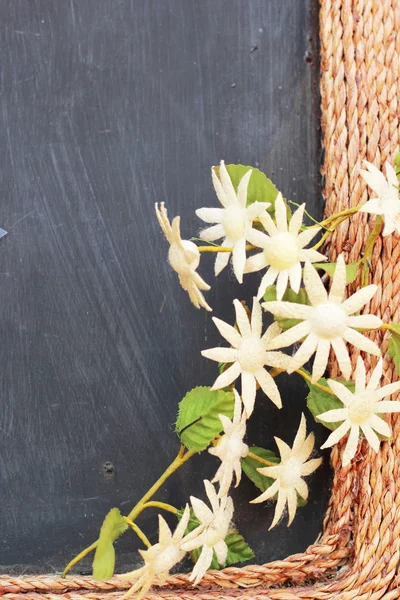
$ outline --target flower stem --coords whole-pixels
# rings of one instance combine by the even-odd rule
[[[148,501],[170,476],[196,453],[193,451],[184,451],[186,450],[185,446],[181,445],[178,455],[164,472],[148,491],[134,507],[126,518],[128,524],[129,521],[134,522],[134,521],[144,509]],[[71,568],[91,552],[97,548],[98,542],[100,540],[97,540],[82,551],[73,559],[67,565],[61,575],[63,579]]]
[[[151,548],[151,544],[147,537],[138,525],[137,525],[127,517],[123,517],[123,519],[132,529],[147,548]]]
[[[329,387],[322,385],[317,382],[313,383],[312,381],[312,377],[307,373],[301,369],[297,369],[295,372],[299,374],[306,380],[316,387],[331,395],[335,396],[335,395]]]
[[[155,501],[151,501],[146,503],[143,507],[143,509],[153,507],[157,508],[162,509],[171,513],[176,514],[178,511],[175,507],[169,504],[161,502]]]
[[[361,276],[361,282],[360,280],[361,287],[365,287],[368,283],[368,275],[374,247],[375,243],[381,232],[383,227],[384,222],[381,216],[378,215],[376,219],[375,224],[367,239],[364,254],[361,262],[363,265]]]
[[[209,252],[213,253],[228,252],[232,252],[234,248],[222,246],[198,246],[199,253],[200,252]],[[246,245],[246,249],[247,251],[252,250],[256,248],[256,246],[250,245]]]
[[[277,463],[275,462],[269,461],[260,457],[253,453],[249,451],[247,455],[248,457],[253,459],[262,464],[269,466],[276,466]]]
[[[316,250],[321,247],[329,236],[340,224],[346,220],[351,216],[359,211],[359,209],[364,205],[360,204],[360,205],[334,214],[319,223],[319,226],[326,228],[326,230],[322,237],[311,249]],[[315,227],[314,225],[309,228]]]
[[[340,218],[340,219],[344,217],[347,218],[358,212],[364,204],[365,203],[361,204],[360,204],[355,207],[347,209],[338,213],[331,215],[327,218],[319,223],[319,225],[325,226],[329,225],[333,222]]]

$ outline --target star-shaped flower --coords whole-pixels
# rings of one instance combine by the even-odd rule
[[[217,378],[211,389],[215,390],[227,387],[241,374],[242,396],[248,419],[253,410],[256,394],[256,384],[258,383],[266,395],[281,409],[282,403],[278,388],[274,380],[263,366],[270,366],[286,371],[291,365],[291,358],[280,352],[269,352],[274,335],[280,330],[274,323],[262,336],[262,311],[259,303],[255,297],[253,303],[253,308],[250,322],[243,306],[236,298],[234,302],[238,330],[217,318],[213,318],[214,323],[223,337],[231,344],[231,348],[218,347],[202,351],[203,356],[212,360],[233,364]]]
[[[318,381],[323,375],[327,365],[330,350],[332,346],[345,379],[349,379],[352,369],[349,355],[345,345],[345,341],[364,351],[376,355],[380,355],[380,350],[376,344],[353,328],[376,329],[382,325],[381,319],[373,315],[365,315],[351,316],[368,303],[377,291],[377,286],[373,284],[365,287],[343,301],[346,287],[346,269],[343,256],[339,255],[329,294],[329,296],[315,268],[307,261],[304,271],[304,282],[311,306],[279,301],[266,302],[261,305],[277,317],[302,319],[302,322],[282,333],[271,341],[270,348],[283,348],[306,338],[293,357],[293,364],[288,370],[289,374],[306,363],[316,350],[312,373],[312,382]]]
[[[274,437],[279,450],[281,462],[275,466],[264,467],[257,469],[261,474],[276,480],[265,492],[251,502],[254,503],[259,503],[272,498],[278,493],[278,498],[273,521],[269,529],[271,529],[277,524],[281,517],[287,502],[289,515],[288,526],[291,524],[295,516],[297,508],[297,492],[305,501],[308,496],[308,487],[302,477],[309,475],[319,467],[323,458],[312,459],[307,461],[313,450],[314,446],[314,434],[310,433],[306,439],[306,423],[304,415],[302,415],[300,425],[293,444],[292,449],[279,438]]]
[[[364,160],[367,170],[360,169],[360,173],[370,187],[378,196],[371,199],[360,209],[360,211],[382,216],[384,220],[384,225],[383,236],[387,236],[395,231],[400,234],[400,210],[399,183],[394,168],[387,162],[385,163],[387,180],[381,171],[370,162]]]
[[[263,202],[255,202],[246,208],[248,183],[253,170],[247,171],[240,181],[236,192],[224,162],[221,160],[218,177],[213,167],[212,172],[213,183],[218,199],[224,208],[201,208],[196,211],[197,216],[207,223],[217,223],[211,227],[207,228],[200,233],[201,238],[208,241],[214,241],[223,238],[222,246],[232,248],[232,262],[235,275],[238,281],[242,284],[244,267],[246,260],[246,242],[252,229],[252,222],[264,212],[271,204]],[[231,252],[219,252],[215,264],[215,275],[219,274],[229,262]]]
[[[233,420],[231,421],[227,416],[220,414],[219,418],[224,429],[224,435],[219,439],[218,444],[214,447],[209,449],[209,453],[219,458],[222,462],[212,482],[219,482],[220,486],[219,488],[218,497],[226,496],[231,485],[234,472],[236,477],[236,483],[235,487],[237,487],[241,478],[241,459],[247,456],[248,452],[248,446],[242,441],[246,432],[246,421],[247,415],[245,411],[242,412],[242,403],[239,395],[234,388],[235,402]]]
[[[134,584],[128,592],[124,594],[123,599],[127,598],[138,592],[137,600],[143,597],[150,588],[153,583],[156,582],[162,585],[165,581],[172,567],[182,560],[185,552],[181,547],[184,536],[190,517],[190,512],[189,507],[187,504],[183,515],[173,535],[169,527],[161,515],[159,515],[159,542],[151,547],[147,550],[139,550],[145,564],[144,566],[131,572],[120,575],[118,577],[129,581],[136,580]]]
[[[380,441],[375,432],[389,438],[392,432],[389,426],[379,415],[386,413],[400,412],[400,401],[386,401],[382,399],[400,390],[400,382],[392,383],[382,387],[378,387],[382,376],[382,358],[380,359],[369,380],[366,385],[366,372],[363,360],[358,356],[355,374],[355,389],[354,393],[338,381],[328,380],[328,385],[343,404],[343,408],[331,410],[317,416],[327,423],[343,422],[340,426],[331,433],[327,440],[321,448],[326,448],[335,444],[350,431],[349,436],[343,456],[342,461],[343,466],[347,466],[355,455],[361,431],[373,449],[378,453]]]
[[[244,272],[248,273],[258,271],[268,266],[268,269],[261,281],[257,296],[258,300],[263,296],[267,287],[273,284],[277,278],[277,301],[281,300],[289,282],[292,289],[297,293],[299,292],[302,276],[301,262],[308,260],[310,262],[325,261],[326,257],[315,250],[304,248],[319,231],[320,227],[309,228],[300,233],[305,208],[305,204],[301,205],[294,213],[288,227],[286,207],[280,192],[275,202],[275,209],[276,225],[266,211],[259,218],[268,235],[256,230],[252,230],[249,239],[251,243],[263,249],[263,252],[254,255],[247,259]]]
[[[197,584],[204,575],[210,566],[215,552],[219,565],[225,564],[228,552],[228,548],[225,539],[228,533],[229,527],[233,514],[233,503],[231,497],[225,496],[219,500],[214,487],[209,481],[204,480],[205,489],[212,508],[211,509],[202,501],[192,496],[191,501],[195,515],[200,522],[200,525],[185,537],[184,542],[181,546],[182,549],[189,552],[195,549],[202,547],[201,553],[191,573],[190,580]]]
[[[188,292],[190,300],[194,304],[196,308],[204,307],[208,312],[212,310],[205,300],[204,296],[200,290],[209,290],[210,286],[206,283],[196,271],[200,261],[200,254],[196,245],[192,242],[188,240],[182,240],[180,233],[180,216],[174,218],[171,225],[167,216],[167,212],[162,201],[159,210],[157,202],[155,205],[156,215],[162,230],[170,246],[168,254],[169,262],[178,275],[180,283],[183,289]]]

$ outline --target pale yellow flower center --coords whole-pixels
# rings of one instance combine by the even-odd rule
[[[254,337],[243,339],[238,350],[238,361],[243,371],[253,373],[255,373],[265,365],[265,348],[260,338]]]
[[[234,461],[238,458],[240,458],[245,445],[243,442],[243,436],[238,433],[234,433],[228,437],[226,449],[227,458]]]
[[[281,271],[289,269],[299,262],[299,249],[295,238],[290,232],[281,232],[269,239],[266,247],[264,250],[264,256],[268,263],[274,268]]]
[[[301,479],[301,472],[302,464],[297,457],[291,457],[282,467],[280,478],[280,483],[283,488],[292,488],[298,484]]]
[[[326,303],[315,307],[313,316],[311,320],[312,329],[320,338],[331,339],[338,337],[342,337],[347,325],[347,314],[343,308],[339,305],[331,303]]]
[[[212,547],[224,538],[221,537],[221,532],[217,529],[211,526],[210,526],[207,531],[205,537],[205,545],[209,547]]]
[[[374,409],[376,400],[373,394],[359,394],[361,395],[356,395],[354,400],[348,409],[349,420],[354,424],[360,425],[364,424],[369,421],[370,417],[374,414]]]
[[[198,248],[194,243],[184,239],[182,242],[183,249],[180,245],[174,243],[170,247],[168,257],[172,268],[180,275],[184,277],[190,275],[191,271],[196,269],[199,264],[200,258],[200,254]],[[188,251],[185,255],[185,250]]]
[[[181,560],[181,553],[177,545],[173,544],[169,545],[157,555],[153,561],[151,561],[151,565],[154,572],[156,574],[167,572],[176,564]]]
[[[232,205],[225,209],[222,221],[222,224],[227,237],[234,243],[238,241],[244,237],[247,221],[247,213],[245,208],[242,208],[236,205]]]

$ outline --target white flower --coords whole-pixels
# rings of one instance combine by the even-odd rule
[[[214,487],[209,481],[204,480],[205,489],[212,508],[212,510],[202,501],[192,496],[191,501],[195,515],[200,522],[199,526],[186,536],[181,547],[185,551],[189,552],[202,546],[201,553],[191,573],[190,580],[197,584],[204,575],[210,566],[213,558],[214,550],[217,558],[218,563],[222,565],[227,559],[228,549],[225,539],[228,533],[229,527],[233,514],[233,503],[231,497],[225,496],[219,500]]]
[[[243,442],[243,438],[246,432],[246,419],[247,415],[244,410],[242,414],[242,403],[239,395],[234,388],[235,401],[234,412],[232,422],[227,416],[220,414],[219,418],[224,429],[224,435],[219,439],[218,444],[214,447],[209,449],[209,453],[219,458],[222,462],[212,482],[219,482],[220,486],[218,496],[221,497],[226,496],[231,485],[234,472],[236,477],[236,483],[235,487],[237,487],[241,478],[241,459],[247,456],[248,452],[248,446]]]
[[[204,307],[208,312],[212,310],[205,300],[204,296],[200,290],[209,290],[210,286],[206,283],[196,271],[200,261],[200,254],[198,248],[193,242],[181,239],[180,230],[180,216],[174,218],[171,225],[168,219],[166,210],[163,201],[159,210],[157,202],[155,205],[156,215],[162,230],[170,246],[168,257],[171,265],[178,275],[180,283],[183,289],[188,292],[190,300],[194,304],[196,308]]]
[[[271,529],[277,524],[281,517],[287,502],[289,515],[288,526],[293,522],[297,508],[297,492],[305,501],[308,496],[308,487],[302,477],[309,475],[319,467],[322,461],[321,457],[307,461],[313,450],[314,446],[314,434],[310,433],[306,439],[306,423],[304,415],[302,414],[300,425],[293,444],[292,449],[280,439],[276,437],[274,438],[278,447],[281,459],[281,462],[275,466],[271,466],[257,469],[263,475],[277,480],[262,494],[251,502],[254,503],[259,503],[272,498],[278,493],[278,498],[273,521],[269,529]]]
[[[360,209],[360,211],[382,216],[384,220],[384,225],[383,236],[387,236],[395,231],[400,234],[400,211],[399,182],[396,176],[396,172],[388,162],[385,163],[387,179],[384,176],[372,163],[364,160],[367,170],[360,169],[360,173],[370,187],[378,196],[371,199]]]
[[[373,297],[377,290],[377,286],[372,284],[361,289],[344,301],[346,282],[346,269],[343,256],[339,255],[329,294],[329,296],[317,272],[311,264],[307,262],[304,271],[304,282],[311,306],[279,301],[262,303],[263,307],[278,317],[302,319],[302,322],[284,332],[271,341],[270,348],[280,348],[288,346],[298,341],[305,339],[300,347],[293,357],[293,364],[287,372],[291,373],[307,362],[316,350],[312,373],[312,381],[315,382],[322,377],[326,368],[331,345],[335,353],[344,378],[349,379],[352,369],[350,360],[345,341],[364,351],[376,355],[380,355],[380,350],[376,344],[353,328],[376,329],[382,325],[381,319],[372,315],[350,316],[359,311]]]
[[[378,388],[382,374],[382,358],[380,359],[369,380],[366,385],[366,372],[363,360],[358,357],[355,375],[355,392],[353,393],[345,386],[337,381],[328,380],[328,385],[343,404],[343,408],[331,410],[318,415],[318,419],[330,423],[344,421],[338,428],[331,433],[327,440],[321,448],[326,448],[335,444],[350,431],[349,436],[343,456],[342,462],[343,466],[347,466],[355,455],[361,431],[373,449],[378,453],[380,441],[375,432],[386,437],[390,437],[391,430],[388,424],[377,415],[388,413],[400,412],[400,401],[384,401],[383,398],[387,397],[400,389],[400,381]]]
[[[275,208],[276,226],[267,211],[260,216],[260,221],[269,235],[256,230],[251,230],[250,242],[256,246],[263,248],[263,252],[254,255],[247,259],[244,272],[248,273],[258,271],[264,268],[269,267],[261,281],[257,296],[259,300],[264,294],[267,287],[273,284],[277,278],[277,300],[281,300],[289,282],[292,289],[297,293],[299,292],[302,276],[301,262],[308,260],[310,262],[325,261],[327,257],[312,249],[305,249],[305,247],[320,230],[320,227],[311,228],[299,233],[302,223],[305,205],[301,205],[293,214],[288,227],[286,207],[280,192],[275,202]]]
[[[161,586],[165,581],[172,567],[182,560],[185,553],[181,546],[184,534],[188,524],[190,516],[189,506],[187,504],[183,515],[173,535],[169,527],[161,515],[159,515],[159,542],[151,547],[147,550],[139,550],[145,564],[143,567],[128,573],[122,575],[118,575],[119,578],[131,581],[136,580],[134,584],[128,592],[122,598],[127,598],[136,592],[140,591],[137,597],[138,600],[144,596],[154,582],[158,582]]]
[[[291,358],[280,352],[268,352],[273,338],[280,330],[275,323],[262,335],[262,312],[259,302],[254,297],[250,324],[244,306],[235,298],[234,303],[238,330],[219,319],[213,318],[214,323],[223,337],[231,344],[231,348],[218,347],[201,351],[204,357],[220,362],[234,363],[217,378],[211,389],[221,389],[228,386],[241,374],[242,396],[248,419],[253,410],[256,394],[256,382],[260,385],[266,395],[281,409],[282,403],[278,388],[274,380],[264,367],[265,365],[285,370],[291,366]]]
[[[197,216],[207,223],[217,223],[211,227],[207,228],[200,233],[201,238],[208,241],[214,241],[224,237],[222,246],[233,248],[232,257],[233,270],[238,281],[242,284],[246,255],[246,242],[252,229],[252,221],[263,213],[271,204],[263,202],[255,202],[246,208],[247,190],[252,170],[247,171],[240,181],[236,193],[228,172],[223,161],[220,162],[219,177],[212,168],[212,180],[218,199],[224,208],[203,208],[196,210]],[[222,252],[217,255],[215,266],[215,275],[219,274],[229,262],[231,252]]]

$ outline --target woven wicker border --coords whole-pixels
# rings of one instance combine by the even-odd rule
[[[332,451],[334,478],[331,500],[324,523],[324,532],[320,541],[299,554],[261,566],[253,565],[241,569],[231,568],[207,574],[196,590],[191,586],[186,575],[172,575],[165,586],[147,594],[148,599],[189,600],[226,600],[234,598],[288,600],[304,599],[391,600],[400,597],[397,573],[400,555],[400,420],[393,419],[393,440],[382,444],[379,454],[372,453],[362,443],[355,461],[346,469],[340,467],[340,448]],[[387,159],[392,160],[399,148],[400,84],[400,0],[321,0],[320,18],[322,125],[323,131],[326,213],[331,214],[367,200],[368,194],[365,183],[356,173],[365,158],[380,167]],[[59,600],[60,596],[69,600],[118,598],[130,585],[122,581],[96,582],[89,577],[19,577],[0,576],[0,594],[9,600]],[[368,311],[390,321],[400,322],[400,245],[396,236],[389,236],[375,244],[373,259],[373,280],[380,288]],[[341,224],[330,243],[330,257],[333,261],[341,251],[349,261],[357,260],[370,230],[367,215],[358,214],[356,218]],[[379,332],[373,336],[385,353],[387,341]],[[395,377],[392,364],[386,360],[385,374],[392,381]],[[330,371],[335,375],[335,364]]]

